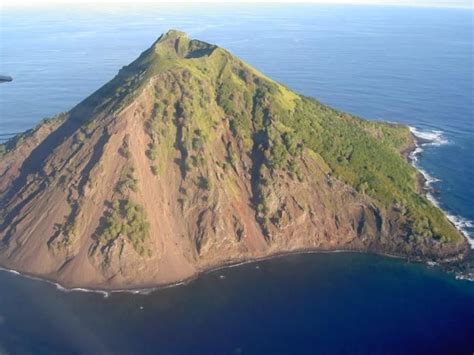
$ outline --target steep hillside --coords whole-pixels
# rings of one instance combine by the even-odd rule
[[[188,38],[183,32],[169,31],[135,61],[121,70],[115,78],[71,110],[6,143],[0,150],[0,265],[57,281],[65,285],[107,288],[141,287],[175,282],[192,276],[201,271],[224,264],[300,250],[329,250],[344,249],[387,253],[425,260],[445,261],[462,258],[468,251],[467,241],[419,191],[417,172],[403,157],[414,145],[414,138],[405,126],[363,120],[327,107],[312,99],[301,96],[273,81],[219,47]]]

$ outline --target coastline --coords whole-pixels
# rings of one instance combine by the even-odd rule
[[[466,239],[471,248],[471,250],[474,249],[474,240],[465,229],[465,227],[472,227],[471,221],[466,221],[462,218],[451,214],[441,207],[439,202],[434,195],[434,189],[432,184],[440,181],[440,180],[430,175],[418,165],[418,158],[424,151],[423,147],[429,145],[438,146],[450,143],[445,139],[443,137],[441,131],[434,131],[429,133],[425,133],[414,128],[416,127],[408,126],[414,139],[414,146],[412,146],[402,153],[403,155],[408,161],[418,172],[419,193],[423,195],[432,203],[441,210],[450,222]]]
[[[112,293],[148,294],[157,290],[189,284],[198,278],[202,275],[212,273],[221,270],[292,255],[303,254],[336,253],[352,253],[373,254],[391,258],[403,259],[409,262],[414,262],[424,264],[429,266],[440,265],[438,263],[418,257],[392,254],[377,250],[339,249],[329,250],[309,248],[305,249],[281,251],[249,259],[231,260],[215,266],[198,270],[192,276],[170,283],[144,285],[139,287],[122,288],[106,287],[80,287],[68,286],[49,278],[35,275],[30,273],[26,273],[0,266],[0,271],[8,272],[29,279],[48,283],[55,286],[59,290],[65,292],[89,292],[101,294],[106,298]],[[464,230],[451,219],[449,214],[444,210],[440,208],[438,203],[432,194],[433,189],[431,184],[439,180],[432,177],[422,169],[417,166],[418,157],[423,151],[423,146],[434,142],[422,136],[415,128],[408,126],[414,142],[401,153],[404,157],[418,172],[419,193],[423,195],[439,208],[441,209],[448,219],[456,228],[474,249],[474,242]],[[459,266],[459,257],[454,259],[445,261],[442,264],[446,271],[456,274],[456,279],[463,279],[474,281],[474,274],[468,265],[467,270]]]
[[[283,252],[279,252],[272,254],[245,260],[239,260],[232,261],[210,268],[200,270],[190,277],[174,282],[169,283],[144,285],[143,287],[119,288],[81,287],[69,287],[51,279],[34,275],[3,267],[0,267],[0,272],[7,272],[18,276],[24,278],[49,284],[55,286],[57,290],[68,293],[71,292],[81,292],[102,294],[105,298],[109,296],[113,293],[126,293],[146,295],[156,291],[173,287],[182,286],[189,284],[201,276],[215,272],[244,265],[257,263],[293,255],[310,254],[354,253],[359,254],[376,255],[389,258],[404,260],[408,263],[417,263],[429,266],[435,266],[440,264],[431,261],[427,261],[419,258],[411,258],[401,255],[377,252],[368,250],[337,249],[333,250],[303,249]]]

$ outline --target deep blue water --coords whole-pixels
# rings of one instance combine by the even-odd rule
[[[226,354],[471,354],[474,347],[474,305],[474,283],[450,278],[442,271],[379,256],[338,253],[334,254],[293,255],[255,264],[249,264],[204,275],[188,285],[155,291],[149,295],[113,294],[106,298],[99,294],[74,292],[70,293],[59,292],[54,286],[5,273],[0,274],[2,289],[0,296],[0,346],[14,354],[28,353],[37,354]]]
[[[0,16],[0,74],[13,76],[14,82],[0,85],[0,140],[32,127],[42,118],[67,110],[112,78],[122,66],[132,61],[169,27],[184,30],[192,37],[221,45],[268,75],[295,90],[335,107],[367,118],[406,123],[434,139],[433,143],[425,146],[417,164],[432,177],[436,200],[466,232],[473,234],[474,206],[474,117],[473,10],[362,6],[269,6],[217,6],[178,5],[162,7],[140,6],[93,8],[88,7],[3,10]],[[0,274],[0,346],[10,353],[67,352],[74,349],[82,353],[123,350],[136,353],[146,348],[163,349],[163,354],[188,353],[314,353],[313,348],[321,352],[358,353],[473,353],[474,343],[468,333],[474,334],[474,283],[461,281],[435,270],[374,256],[317,254],[269,261],[259,270],[247,265],[227,271],[233,275],[222,279],[209,275],[188,286],[156,292],[148,296],[116,295],[104,300],[98,295],[62,293],[49,286],[7,274]]]

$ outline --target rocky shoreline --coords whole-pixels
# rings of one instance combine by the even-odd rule
[[[417,176],[419,188],[419,192],[429,199],[433,202],[434,198],[433,195],[435,191],[429,180],[416,164],[417,158],[422,152],[422,146],[431,143],[430,140],[417,136],[412,130],[411,132],[414,142],[407,150],[403,152],[403,156],[419,171]],[[468,252],[462,259],[440,264],[446,272],[452,273],[456,275],[456,278],[465,280],[474,281],[474,254],[471,248]],[[447,213],[443,211],[454,227],[456,227],[461,234],[465,237],[468,243],[472,245],[472,241],[470,241],[469,237],[464,230],[451,221]]]
[[[418,167],[416,163],[417,161],[417,157],[422,154],[423,150],[421,146],[432,143],[433,141],[417,136],[411,128],[411,133],[414,141],[413,145],[412,145],[402,153],[407,160],[414,168],[418,170],[417,180],[418,180],[419,191],[422,195],[428,199],[439,208],[438,202],[434,196],[436,194],[436,190],[433,188],[432,183],[438,181],[437,179],[427,176],[427,174]],[[453,222],[448,214],[443,210],[446,216],[453,226],[457,228],[460,233],[466,238],[468,242],[472,245],[469,237],[465,231]]]
[[[158,290],[185,285],[189,284],[203,275],[227,269],[249,264],[257,264],[261,262],[294,255],[307,254],[321,254],[344,253],[372,254],[389,258],[402,259],[409,263],[418,263],[430,266],[437,265],[442,267],[449,272],[456,272],[456,277],[460,279],[465,279],[472,280],[469,278],[458,277],[457,270],[453,264],[448,267],[447,265],[428,262],[425,260],[413,258],[408,258],[402,255],[395,255],[386,253],[365,251],[361,250],[322,250],[308,249],[306,250],[301,250],[282,252],[246,260],[240,260],[232,261],[210,268],[201,270],[195,274],[187,278],[169,283],[144,285],[140,287],[121,288],[107,287],[76,287],[63,284],[52,279],[10,269],[2,267],[0,267],[0,271],[11,273],[20,277],[47,283],[54,286],[59,290],[63,292],[86,292],[102,294],[106,297],[113,293],[128,293],[145,295]]]

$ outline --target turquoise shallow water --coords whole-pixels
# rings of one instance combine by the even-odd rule
[[[67,110],[112,78],[121,67],[134,59],[163,32],[171,28],[183,29],[192,37],[219,44],[290,88],[338,108],[364,117],[407,123],[432,140],[424,149],[417,163],[431,178],[434,198],[466,232],[473,233],[474,192],[473,11],[468,10],[359,6],[249,6],[239,9],[224,6],[202,7],[190,6],[168,7],[44,8],[40,10],[3,10],[0,21],[0,73],[13,76],[14,82],[0,85],[0,140],[32,127],[42,118]],[[53,287],[5,273],[0,274],[0,346],[8,353],[153,353],[157,348],[165,354],[201,354],[319,353],[472,353],[474,346],[469,334],[473,334],[473,283],[458,280],[438,270],[379,257],[354,254],[317,254],[282,258],[262,263],[260,269],[247,265],[225,271],[223,280],[216,274],[207,275],[187,286],[155,292],[147,296],[113,295],[106,299],[94,294],[59,292]]]

